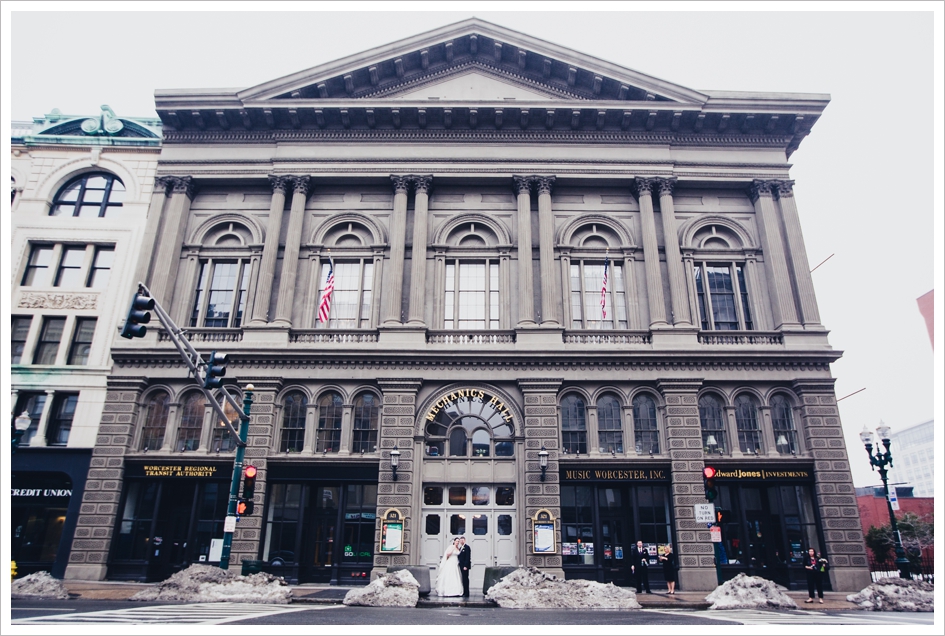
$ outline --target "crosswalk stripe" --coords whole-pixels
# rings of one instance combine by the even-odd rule
[[[643,610],[667,614],[682,614],[735,622],[746,625],[796,624],[847,625],[874,625],[895,623],[899,625],[903,623],[921,625],[934,624],[934,614],[916,614],[876,612],[858,612],[838,614],[830,614],[797,610],[770,611],[762,610],[711,610],[697,611],[675,610]]]
[[[170,623],[179,624],[222,624],[247,619],[304,611],[331,609],[338,605],[308,606],[299,606],[241,603],[199,603],[197,604],[156,606],[78,613],[71,612],[61,615],[35,617],[13,620],[11,624],[61,624],[65,623],[102,624]]]

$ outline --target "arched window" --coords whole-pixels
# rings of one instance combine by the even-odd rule
[[[164,391],[159,391],[151,394],[147,402],[144,424],[142,431],[140,449],[145,451],[152,450],[160,450],[164,443],[170,400],[168,393]]]
[[[726,435],[722,409],[717,398],[711,395],[705,395],[699,399],[699,411],[704,450],[706,454],[718,453],[723,455],[727,450]]]
[[[98,217],[112,217],[122,205],[125,193],[125,189],[121,181],[113,175],[106,173],[89,173],[72,180],[57,193],[52,205],[50,216]]]
[[[254,234],[245,222],[223,220],[204,232],[200,231],[194,240],[201,242],[196,283],[190,317],[190,327],[227,328],[237,328],[243,324],[247,307],[249,283],[251,279],[253,263],[251,252],[253,248]]]
[[[658,454],[660,450],[656,405],[653,399],[648,395],[642,394],[633,399],[634,433],[635,449],[638,454]]]
[[[431,457],[445,456],[469,457],[468,439],[472,440],[472,458],[511,457],[514,453],[512,417],[507,408],[497,398],[477,390],[463,390],[447,394],[434,404],[435,415],[427,424],[425,430],[426,454]]]
[[[205,412],[206,398],[200,393],[192,392],[186,396],[183,403],[176,450],[181,451],[195,451],[199,446]]]
[[[597,410],[599,447],[600,453],[623,453],[623,434],[620,402],[612,394],[606,394],[597,401]]]
[[[235,451],[236,447],[236,439],[230,430],[214,411],[211,416],[214,423],[212,426],[212,433],[210,443],[210,449],[216,452],[224,452]],[[221,393],[217,398],[218,402],[221,406],[231,422],[236,422],[232,425],[238,429],[239,425],[239,415]],[[237,402],[242,398],[238,395],[236,395]]]
[[[735,413],[740,452],[751,454],[757,454],[761,452],[761,432],[758,424],[757,407],[754,399],[747,395],[740,395],[735,400]]]
[[[586,406],[584,400],[578,396],[573,394],[564,398],[561,403],[561,421],[563,452],[567,454],[587,454],[586,416]]]
[[[307,399],[304,393],[300,391],[292,391],[286,395],[283,401],[282,426],[280,452],[301,452],[303,448],[305,431]]]
[[[333,392],[328,392],[319,399],[319,416],[315,452],[339,452],[341,431],[343,408],[343,400],[340,394]]]
[[[352,452],[359,453],[375,452],[377,448],[377,438],[380,409],[380,401],[373,393],[362,393],[357,396],[354,402],[353,419],[353,437]]]
[[[797,454],[797,437],[793,417],[791,404],[782,394],[774,395],[771,401],[771,410],[772,426],[777,450],[781,455]]]

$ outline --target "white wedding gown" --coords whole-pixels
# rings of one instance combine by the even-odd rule
[[[451,544],[447,549],[442,559],[438,568],[435,589],[436,595],[444,597],[462,596],[463,592],[462,580],[458,560],[458,552]]]

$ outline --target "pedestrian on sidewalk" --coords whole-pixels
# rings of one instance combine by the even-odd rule
[[[676,578],[677,560],[676,555],[673,553],[671,544],[667,544],[664,548],[664,553],[658,557],[662,565],[664,577],[668,588],[668,594],[675,595],[675,590]]]
[[[649,559],[649,553],[644,547],[642,541],[637,541],[636,545],[631,548],[631,570],[636,578],[636,591],[638,594],[643,592],[644,587],[647,594],[651,593],[648,575]]]
[[[812,548],[811,547],[805,560],[805,568],[807,572],[807,579],[809,598],[805,603],[813,603],[816,591],[819,597],[819,604],[824,604],[823,581],[823,577],[826,575],[829,564],[826,558]]]

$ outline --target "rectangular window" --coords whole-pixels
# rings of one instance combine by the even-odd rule
[[[86,246],[63,247],[54,286],[68,288],[76,288],[82,286],[82,271],[85,258]]]
[[[297,538],[308,498],[309,486],[298,483],[278,483],[272,485],[269,498],[265,546],[263,552],[263,559],[271,565],[277,565],[296,562]]]
[[[21,446],[29,445],[32,439],[37,432],[46,402],[47,398],[47,393],[31,392],[29,393],[19,393],[16,406],[14,410],[14,418],[25,412],[29,414],[31,421],[30,426],[23,435],[20,441]]]
[[[608,269],[606,290],[604,290],[604,274],[605,264],[601,262],[571,261],[570,272],[572,320],[571,328],[576,329],[628,329],[625,289],[622,266],[611,261]],[[602,297],[605,304],[601,304]]]
[[[20,364],[24,353],[31,323],[32,317],[28,316],[24,317],[18,317],[14,316],[11,320],[11,364]]]
[[[444,313],[444,329],[499,329],[499,266],[497,261],[448,261],[445,268]]]
[[[727,263],[695,263],[693,271],[702,330],[753,330],[748,294],[743,266],[739,264]]]
[[[96,325],[97,318],[77,318],[69,353],[67,364],[72,365],[87,365],[93,337]]]
[[[191,319],[191,327],[234,328],[241,325],[247,294],[251,265],[248,259],[230,260],[211,260],[202,261]]]
[[[97,247],[86,285],[87,288],[101,289],[107,286],[114,261],[115,251],[113,247]]]
[[[46,432],[46,441],[48,446],[67,445],[70,434],[78,400],[78,394],[57,394],[54,399],[49,421]]]
[[[55,364],[66,320],[64,317],[48,317],[44,318],[39,340],[34,355],[33,364],[47,365],[51,365]]]
[[[334,262],[335,281],[331,299],[329,318],[327,325],[318,321],[317,310],[314,318],[316,327],[326,327],[332,329],[367,329],[371,326],[372,307],[373,261],[360,260],[353,262]],[[328,277],[329,264],[326,260],[323,264],[316,303],[320,303]]]
[[[53,246],[44,245],[33,246],[27,266],[22,281],[22,286],[34,286],[38,287],[49,286],[51,282],[50,276],[53,252]]]

